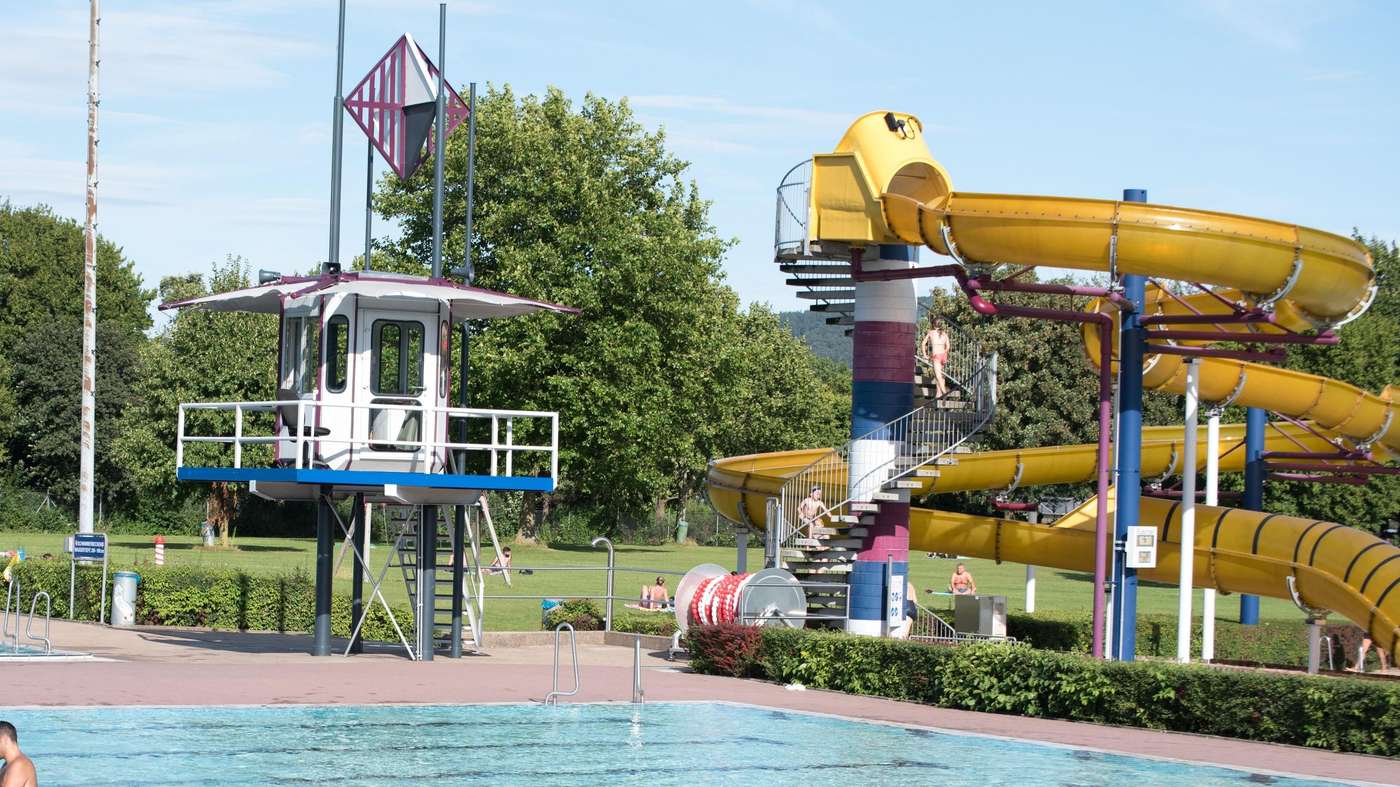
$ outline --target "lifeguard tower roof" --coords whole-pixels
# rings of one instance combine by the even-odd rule
[[[280,322],[279,346],[267,362],[277,368],[276,396],[268,401],[189,402],[180,404],[176,458],[178,479],[188,482],[248,482],[253,493],[276,501],[362,494],[372,501],[420,505],[465,505],[485,490],[554,491],[558,467],[558,413],[466,407],[466,358],[451,326],[467,321],[516,317],[536,312],[577,313],[577,309],[440,279],[376,272],[343,272],[332,269],[318,276],[280,276],[259,286],[163,304],[160,308],[275,314]]]
[[[447,304],[453,322],[478,319],[508,318],[539,311],[577,314],[576,308],[521,297],[496,291],[464,285],[450,280],[377,272],[343,272],[316,276],[285,276],[263,285],[161,304],[159,310],[195,308],[208,311],[278,313],[289,307],[307,305],[318,299],[335,295],[351,295],[389,302],[397,300],[435,301]]]

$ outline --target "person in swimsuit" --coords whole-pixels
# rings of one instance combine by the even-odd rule
[[[827,510],[822,502],[822,488],[814,485],[809,492],[809,496],[800,503],[798,509],[799,518],[802,526],[806,531],[809,537],[814,538],[818,537],[812,530],[822,525],[822,518]]]
[[[975,594],[977,589],[975,581],[970,573],[966,569],[964,563],[958,563],[949,583],[949,588],[950,592],[956,595],[964,595]]]
[[[666,609],[670,604],[670,597],[663,577],[657,576],[653,585],[642,587],[640,604],[642,609]]]
[[[0,787],[38,787],[36,771],[33,762],[23,754],[18,745],[16,728],[9,722],[0,720],[0,760],[4,760],[4,765],[0,769]]]
[[[946,395],[947,391],[944,373],[944,367],[947,361],[950,348],[950,340],[941,319],[935,317],[921,340],[920,347],[921,354],[930,361],[933,367],[937,395],[940,399]]]

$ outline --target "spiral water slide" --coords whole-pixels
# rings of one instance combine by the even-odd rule
[[[1149,290],[1145,315],[1221,315],[1216,330],[1249,334],[1312,333],[1339,327],[1365,310],[1376,291],[1371,259],[1363,246],[1347,238],[1290,224],[1163,205],[1087,199],[954,192],[946,171],[931,157],[916,116],[873,112],[853,124],[833,153],[814,156],[808,233],[827,249],[885,243],[921,244],[970,266],[1004,263],[1130,274],[1205,285],[1211,289],[1184,297],[1157,285]],[[1393,651],[1400,642],[1400,550],[1360,530],[1337,524],[1239,509],[1196,507],[1195,585],[1288,599],[1341,614],[1369,631],[1377,643]],[[1265,451],[1326,453],[1343,441],[1384,462],[1400,452],[1400,420],[1395,419],[1394,385],[1377,396],[1336,380],[1230,358],[1201,358],[1200,399],[1264,408],[1308,423],[1271,425]],[[911,511],[910,547],[1074,570],[1091,570],[1094,562],[1094,500],[1050,526],[916,508]],[[921,478],[912,496],[1090,481],[1096,476],[1094,444],[962,454],[934,478]],[[708,493],[719,511],[733,521],[763,527],[766,502],[787,479],[831,450],[816,449],[727,458],[711,463]],[[1140,522],[1160,527],[1159,567],[1141,573],[1145,578],[1174,583],[1178,577],[1180,506],[1148,497],[1140,505]],[[1142,477],[1180,474],[1182,428],[1145,428],[1142,447]],[[1181,393],[1185,386],[1185,358],[1152,353],[1145,364],[1144,387]],[[1222,427],[1220,471],[1242,470],[1244,428]],[[1166,325],[1148,338],[1160,345],[1203,345]],[[1097,341],[1085,341],[1091,363],[1102,363]],[[1230,321],[1243,309],[1267,319]],[[1104,302],[1089,308],[1117,311]]]

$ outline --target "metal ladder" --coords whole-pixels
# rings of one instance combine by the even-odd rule
[[[440,516],[432,535],[423,534],[422,506],[410,506],[390,506],[387,511],[390,522],[397,524],[399,537],[394,562],[400,568],[412,609],[418,610],[417,552],[419,539],[425,537],[433,538],[436,556],[434,571],[432,615],[433,642],[435,652],[451,648],[453,595],[452,588],[453,565],[448,561],[462,558],[454,555],[451,531],[451,514]],[[480,647],[479,626],[479,606],[471,597],[472,579],[479,571],[474,559],[479,550],[469,551],[464,571],[469,575],[464,579],[464,621],[470,628],[471,639],[474,647]]]

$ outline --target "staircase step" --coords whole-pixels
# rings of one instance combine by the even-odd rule
[[[888,481],[884,484],[884,488],[888,490],[893,489],[920,489],[924,485],[917,481],[899,479],[892,481]]]
[[[920,467],[913,470],[913,475],[920,478],[938,478],[941,474],[939,470],[929,467]]]
[[[863,513],[877,513],[880,509],[879,502],[850,502],[848,506],[850,510]]]
[[[826,518],[834,522],[856,523],[860,520],[857,516],[851,515],[831,515]]]
[[[894,502],[905,503],[909,502],[909,496],[907,491],[891,492],[878,491],[871,493],[872,501],[879,502]]]
[[[798,298],[808,300],[831,301],[851,301],[855,296],[855,288],[848,288],[814,291],[800,291],[795,293]]]
[[[848,563],[834,564],[819,567],[815,566],[801,566],[788,569],[795,575],[806,575],[811,576],[837,574],[846,574],[852,572],[852,565]]]

